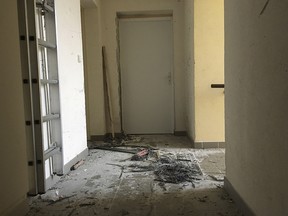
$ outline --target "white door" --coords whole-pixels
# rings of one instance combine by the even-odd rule
[[[122,124],[124,132],[130,134],[152,134],[173,133],[174,129],[174,113],[173,90],[172,68],[173,64],[172,39],[172,23],[170,18],[153,20],[151,19],[120,19],[119,24],[120,46],[121,85],[122,103]]]

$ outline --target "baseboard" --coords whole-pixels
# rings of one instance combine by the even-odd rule
[[[254,216],[256,215],[252,210],[246,203],[243,199],[235,189],[228,179],[225,176],[224,179],[224,188],[229,194],[234,201],[245,216]]]
[[[174,131],[174,136],[187,136],[187,132],[185,131]]]
[[[93,141],[103,141],[106,136],[107,135],[91,135],[90,138],[91,136],[90,140]]]
[[[104,135],[91,135],[90,138],[91,136],[91,141],[103,141],[106,139],[104,138],[111,137],[112,137],[112,133],[107,133]],[[117,138],[121,138],[123,135],[123,133],[116,133],[113,135]]]
[[[69,172],[71,167],[79,161],[86,158],[88,155],[88,148],[87,148],[84,150],[71,160],[66,164],[64,166],[64,173],[68,173]]]
[[[3,211],[3,215],[0,211],[0,215],[7,216],[24,216],[28,213],[29,209],[28,201],[26,197],[26,195],[23,199],[15,204],[10,208],[4,212]]]
[[[217,148],[225,148],[225,142],[194,142],[194,146],[193,147],[197,149],[202,149]]]

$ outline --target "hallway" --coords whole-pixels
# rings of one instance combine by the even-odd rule
[[[225,172],[225,165],[224,161],[225,153],[224,149],[205,149],[198,150],[190,148],[190,141],[185,137],[178,137],[170,135],[158,135],[154,136],[149,136],[133,137],[124,143],[125,146],[151,146],[156,151],[160,158],[167,155],[171,156],[176,155],[182,162],[193,161],[201,166],[201,174],[192,182],[183,182],[176,184],[165,183],[162,181],[156,181],[152,171],[145,171],[137,169],[146,167],[154,161],[153,157],[143,161],[130,161],[131,154],[106,150],[91,149],[88,156],[83,164],[77,169],[62,177],[59,183],[45,194],[34,198],[30,198],[30,211],[27,216],[40,215],[54,216],[67,215],[99,215],[103,216],[108,215],[112,216],[121,215],[153,215],[158,216],[171,215],[236,215],[241,215],[233,202],[223,188],[223,179]],[[91,142],[90,147],[96,147]],[[97,143],[98,147],[102,143]]]

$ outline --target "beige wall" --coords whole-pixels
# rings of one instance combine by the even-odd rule
[[[1,105],[0,106],[0,127],[1,147],[0,156],[1,172],[0,183],[1,187],[0,206],[0,215],[24,215],[27,211],[27,205],[25,205],[26,195],[28,190],[27,173],[26,145],[23,97],[19,41],[17,8],[16,1],[2,1],[0,9],[0,26],[3,30],[0,36],[0,63],[1,67],[0,92]]]
[[[225,65],[226,97],[226,156],[227,178],[237,192],[256,215],[266,216],[271,215],[288,215],[288,188],[287,184],[288,172],[288,159],[287,155],[288,149],[288,117],[287,113],[288,101],[288,65],[287,61],[288,51],[288,45],[287,41],[288,35],[287,25],[288,15],[287,10],[288,4],[287,0],[270,1],[262,15],[260,14],[267,0],[256,1],[244,0],[230,0],[225,2],[225,26],[226,32],[225,55],[226,61]]]
[[[85,77],[86,112],[88,139],[90,139],[91,135],[102,135],[106,133],[105,114],[103,83],[102,60],[101,49],[102,45],[101,34],[101,21],[100,16],[101,8],[98,2],[97,6],[85,8],[82,9],[82,21],[83,37],[84,55]]]
[[[106,0],[101,2],[102,6],[102,33],[103,43],[106,47],[107,53],[107,68],[111,82],[111,88],[113,112],[115,117],[115,131],[119,133],[121,129],[120,116],[120,108],[119,85],[119,79],[117,59],[117,42],[116,13],[119,12],[130,12],[158,10],[172,10],[174,14],[173,20],[174,36],[174,72],[175,94],[175,130],[180,131],[186,131],[185,124],[185,86],[184,68],[184,13],[183,0],[147,0],[143,1],[127,0]]]
[[[195,95],[194,72],[194,0],[185,0],[185,6],[184,4],[185,10],[185,41],[184,39],[185,45],[185,64],[186,96],[186,125],[187,133],[191,140],[195,140]]]
[[[220,142],[224,141],[224,89],[211,89],[211,84],[214,83],[218,84],[224,83],[224,0],[196,0],[194,1],[195,45],[195,138],[194,142]]]

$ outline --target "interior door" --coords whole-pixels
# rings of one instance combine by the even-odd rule
[[[132,134],[154,134],[173,133],[174,129],[174,113],[173,90],[173,83],[172,70],[173,66],[172,31],[172,25],[171,18],[151,19],[153,18],[142,19],[120,19],[119,24],[120,50],[121,84],[122,116],[122,126],[125,133]]]

